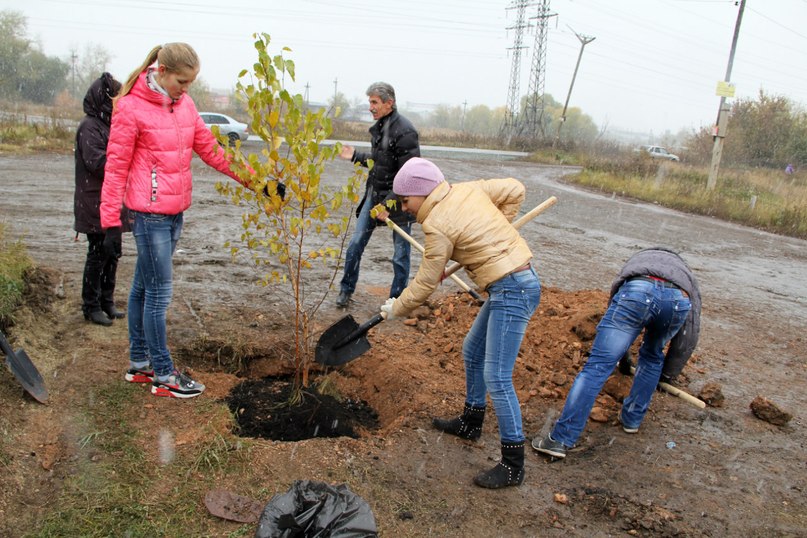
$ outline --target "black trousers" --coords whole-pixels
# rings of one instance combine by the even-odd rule
[[[116,282],[116,274],[118,262],[117,257],[109,256],[104,252],[103,245],[105,234],[100,234],[87,234],[88,248],[83,277],[82,292],[82,309],[85,314],[105,309],[114,306],[114,293]]]

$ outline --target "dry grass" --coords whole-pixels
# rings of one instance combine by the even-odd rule
[[[6,326],[11,320],[13,312],[20,302],[25,289],[24,275],[32,267],[33,263],[27,254],[25,245],[19,241],[10,241],[6,239],[6,225],[0,222],[0,327]]]
[[[788,175],[779,170],[763,169],[741,170],[724,168],[719,175],[715,190],[707,190],[708,168],[677,163],[658,162],[645,157],[632,156],[620,159],[589,159],[584,162],[584,170],[576,176],[566,176],[569,182],[606,192],[647,201],[691,213],[705,215],[758,228],[774,233],[807,239],[807,176],[804,172]]]
[[[425,145],[493,149],[507,149],[497,137],[489,137],[466,132],[449,129],[433,128],[418,129],[419,143]],[[369,141],[368,130],[371,124],[353,121],[344,121],[338,120],[333,122],[333,131],[332,138],[343,140]]]

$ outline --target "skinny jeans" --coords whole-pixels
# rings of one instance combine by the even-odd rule
[[[491,284],[487,289],[489,297],[482,307],[463,343],[463,353],[466,378],[466,403],[471,406],[483,408],[486,404],[486,395],[489,394],[497,417],[501,443],[517,443],[524,440],[521,410],[512,379],[515,361],[529,321],[540,301],[541,293],[540,278],[531,266],[529,269],[510,274]]]
[[[137,259],[128,304],[128,319],[130,350],[130,362],[139,365],[150,361],[156,375],[161,376],[170,375],[175,368],[167,345],[166,328],[166,312],[172,298],[173,289],[172,272],[172,258],[181,234],[184,214],[170,215],[155,214],[132,211],[133,221],[133,232],[137,248]]]

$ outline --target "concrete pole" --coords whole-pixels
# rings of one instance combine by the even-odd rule
[[[717,121],[715,127],[714,143],[709,175],[707,183],[707,189],[711,191],[716,188],[724,141],[726,134],[727,123],[729,108],[726,102],[725,96],[721,96]],[[729,59],[725,78],[725,82],[729,83],[742,19],[746,0],[740,0],[740,4],[733,37]]]
[[[577,61],[570,86],[564,106],[559,122],[555,139],[552,146],[554,149],[559,141],[561,129],[566,119],[566,114],[572,91],[585,46],[596,38],[594,37],[583,36],[575,32],[576,36],[581,43],[581,46]]]

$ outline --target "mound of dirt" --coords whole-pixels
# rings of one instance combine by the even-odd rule
[[[238,421],[240,435],[287,441],[297,441],[314,437],[359,436],[359,430],[396,427],[413,419],[434,412],[450,415],[462,406],[464,374],[461,350],[463,338],[480,309],[467,295],[455,294],[440,297],[417,310],[414,317],[402,322],[393,322],[371,333],[372,350],[345,366],[320,372],[348,396],[341,398],[320,394],[316,383],[302,391],[299,402],[291,406],[292,386],[289,380],[265,375],[265,366],[253,372],[252,378],[235,386],[225,400]],[[605,293],[596,291],[565,292],[550,288],[544,290],[541,305],[526,333],[513,375],[520,402],[563,399],[585,360],[607,300]],[[593,421],[606,422],[613,417],[631,382],[619,374],[609,381],[592,414]],[[227,349],[228,344],[213,345],[220,364],[221,349]],[[251,359],[245,359],[247,371]],[[211,341],[204,345],[210,350]]]
[[[381,324],[369,336],[372,346],[370,351],[332,373],[342,392],[365,401],[377,411],[382,429],[393,429],[419,421],[425,416],[439,415],[450,416],[462,409],[465,392],[464,368],[461,350],[463,339],[480,309],[466,294],[451,294],[436,298],[417,311],[417,317],[407,321]],[[515,366],[514,384],[526,416],[530,408],[545,407],[547,401],[564,400],[577,373],[584,363],[596,331],[596,325],[604,313],[608,298],[604,291],[588,290],[569,292],[547,287],[543,289],[540,305],[529,325]],[[615,420],[618,406],[630,388],[631,379],[617,373],[610,378],[597,401],[592,419],[602,422]]]

